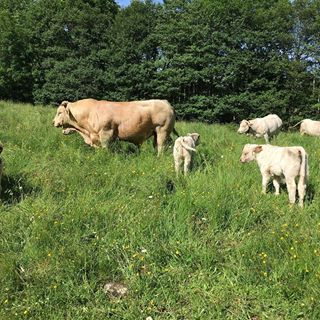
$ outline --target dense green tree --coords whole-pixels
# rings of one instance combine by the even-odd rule
[[[33,82],[32,73],[32,51],[29,42],[29,33],[24,23],[25,21],[25,11],[28,7],[29,1],[12,0],[12,1],[5,0],[0,2],[0,86],[0,99],[11,99],[21,101],[30,101],[32,98],[32,86]]]
[[[108,47],[108,32],[118,9],[114,0],[94,0],[90,1],[80,0],[43,0],[34,3],[30,11],[30,27],[32,34],[32,42],[37,58],[32,71],[35,79],[34,96],[35,102],[48,103],[55,103],[67,99],[74,100],[87,97],[101,98],[103,94],[103,83],[101,83],[101,75],[105,67],[100,58],[101,52]]]
[[[154,89],[154,81],[156,70],[155,62],[158,52],[157,44],[154,37],[154,32],[157,21],[158,8],[152,1],[148,0],[143,2],[139,1],[132,1],[131,5],[123,9],[117,16],[110,33],[110,47],[106,52],[106,60],[109,67],[105,74],[104,82],[106,83],[107,93],[107,97],[111,99],[122,100],[145,99],[158,96]]]
[[[163,4],[156,4],[151,0],[142,1],[134,0],[127,8],[120,8],[114,0],[2,0],[0,6],[0,99],[12,99],[47,104],[55,104],[65,99],[72,100],[88,97],[118,100],[161,98],[168,99],[174,106],[180,118],[222,122],[237,121],[245,117],[261,116],[271,112],[278,113],[287,123],[305,117],[315,117],[319,116],[320,84],[320,0],[227,0],[165,0]]]

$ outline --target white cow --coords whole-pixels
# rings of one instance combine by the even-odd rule
[[[295,127],[301,123],[300,128],[300,134],[303,135],[305,134],[313,136],[320,136],[320,121],[316,121],[309,119],[304,119],[292,127],[291,128]]]
[[[262,137],[262,135],[265,139],[266,143],[269,143],[269,137],[273,136],[273,135],[277,134],[282,126],[282,120],[275,114],[271,114],[262,118],[258,118],[250,120],[242,120],[240,124],[240,126],[237,132],[241,134],[246,133],[251,133],[257,137]]]
[[[308,166],[308,156],[304,148],[299,146],[291,147],[281,147],[269,145],[246,144],[243,149],[240,161],[244,163],[256,160],[258,164],[262,177],[262,192],[266,193],[267,184],[272,177],[273,179],[273,184],[275,188],[275,194],[278,195],[280,190],[280,182],[285,180],[289,196],[289,200],[291,204],[295,203],[296,197],[296,183],[295,178],[299,176],[298,186],[299,204],[302,208],[306,190],[306,185],[309,173]]]

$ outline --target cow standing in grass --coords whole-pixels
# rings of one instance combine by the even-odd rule
[[[78,132],[83,138],[86,143],[94,147],[107,146],[109,142],[117,139],[130,142],[140,147],[144,141],[153,136],[154,138],[154,145],[158,150],[158,156],[163,150],[166,142],[172,132],[178,135],[174,128],[175,120],[175,114],[173,109],[167,100],[155,100],[123,102],[115,102],[102,100],[88,99],[84,99],[74,102],[63,101],[57,110],[53,123],[55,127],[63,127],[65,135],[74,132]]]
[[[246,144],[243,149],[240,161],[243,163],[249,162],[254,160],[257,161],[262,177],[262,192],[266,193],[268,181],[273,177],[273,184],[275,188],[275,194],[278,195],[280,190],[280,182],[285,180],[289,195],[289,200],[291,204],[294,204],[296,199],[296,183],[295,179],[299,176],[298,186],[299,204],[303,208],[303,203],[306,192],[306,185],[309,173],[308,166],[308,156],[304,148],[299,146],[293,147],[282,147],[267,145]]]
[[[272,136],[276,135],[280,130],[282,126],[282,120],[275,114],[271,114],[267,116],[262,118],[258,118],[250,120],[242,120],[240,124],[240,126],[237,132],[241,134],[247,133],[251,133],[257,137],[264,137],[265,141],[269,144],[269,138]]]

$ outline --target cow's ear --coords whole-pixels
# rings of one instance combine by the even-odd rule
[[[66,108],[69,102],[67,101],[63,101],[61,104],[61,106],[64,106]]]
[[[254,149],[254,152],[257,153],[261,152],[262,151],[262,147],[260,144],[258,147],[257,145]]]
[[[77,121],[71,111],[70,108],[66,108],[67,113],[71,121],[77,122]]]

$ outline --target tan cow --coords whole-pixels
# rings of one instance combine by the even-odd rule
[[[289,128],[291,128],[295,127],[301,123],[300,128],[300,134],[302,135],[306,134],[312,136],[320,136],[320,121],[316,121],[309,119],[305,119],[299,122],[295,125],[291,127]]]
[[[268,142],[269,144],[269,137],[270,137],[277,134],[282,126],[282,120],[275,114],[271,114],[262,118],[258,118],[250,120],[242,120],[240,124],[240,126],[237,132],[241,134],[246,133],[251,133],[257,137],[264,137],[267,144]]]
[[[2,188],[1,186],[1,182],[3,171],[3,161],[0,157],[0,195],[1,193]],[[0,145],[0,154],[1,154],[3,150],[3,146],[1,143]]]
[[[178,175],[181,166],[184,161],[184,174],[186,175],[189,171],[192,160],[192,156],[194,152],[197,152],[195,148],[199,143],[200,135],[197,133],[191,133],[193,134],[188,133],[187,136],[177,138],[174,145],[173,152],[175,167],[176,174]]]
[[[75,131],[79,133],[87,144],[94,147],[106,146],[111,141],[117,138],[121,140],[127,141],[139,146],[149,137],[154,136],[154,144],[158,149],[158,156],[162,151],[171,131],[178,135],[174,128],[175,120],[175,112],[167,100],[154,100],[123,102],[115,102],[91,99],[85,99],[74,102],[63,101],[57,110],[53,123],[55,127],[63,127],[65,134]]]
[[[298,186],[299,204],[302,208],[306,190],[306,185],[309,173],[308,166],[308,156],[303,147],[298,146],[294,147],[281,147],[269,145],[246,144],[243,149],[240,161],[244,163],[256,160],[258,164],[262,177],[262,192],[266,194],[267,185],[270,179],[273,178],[273,184],[275,188],[275,194],[278,195],[280,190],[280,182],[285,180],[289,195],[289,200],[291,204],[295,203],[296,197],[296,177],[299,176]]]

